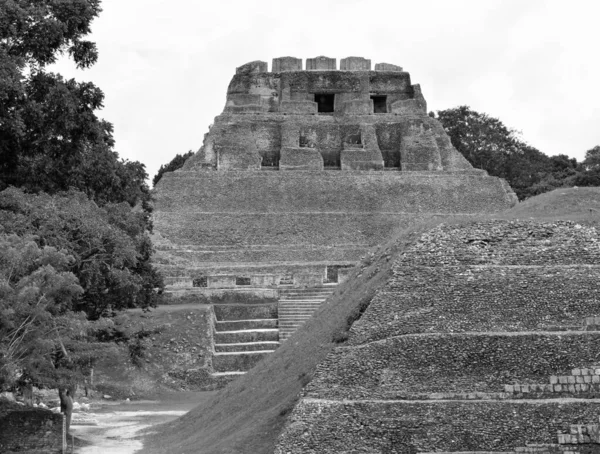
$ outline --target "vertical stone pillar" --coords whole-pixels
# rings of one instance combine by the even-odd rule
[[[366,59],[362,57],[348,57],[340,60],[340,70],[355,71],[367,71],[371,70],[371,59]]]
[[[336,70],[337,68],[336,63],[336,59],[323,56],[319,56],[314,58],[306,58],[306,70]]]

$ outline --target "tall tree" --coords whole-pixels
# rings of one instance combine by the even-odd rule
[[[95,112],[103,107],[104,93],[91,82],[78,82],[46,71],[47,65],[54,63],[61,54],[67,53],[80,68],[87,68],[96,62],[98,55],[95,44],[84,39],[91,29],[91,23],[100,12],[100,0],[3,0],[0,5],[0,191],[9,185],[22,187],[35,191],[57,192],[77,188],[101,203],[127,201],[132,205],[148,198],[147,175],[142,164],[122,161],[112,149],[114,144],[112,124],[98,118]]]
[[[542,180],[543,176],[553,168],[549,157],[520,139],[518,132],[505,126],[499,119],[472,110],[467,106],[460,106],[456,108],[438,111],[437,116],[447,132],[455,148],[464,155],[474,167],[484,169],[493,176],[498,176],[506,179],[516,192],[520,199],[530,196],[528,189]]]
[[[153,186],[156,186],[162,177],[164,173],[168,172],[172,172],[182,167],[188,158],[192,156],[195,153],[191,150],[183,155],[177,154],[169,163],[161,165],[157,173],[153,178]]]

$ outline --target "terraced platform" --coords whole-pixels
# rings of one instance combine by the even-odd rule
[[[335,349],[318,367],[279,440],[276,453],[311,453],[520,452],[530,454],[574,452],[599,452],[600,380],[600,332],[598,326],[600,311],[600,234],[593,228],[569,222],[497,221],[460,226],[442,226],[427,234],[395,263],[393,278],[378,293],[360,319],[352,326],[348,342]]]

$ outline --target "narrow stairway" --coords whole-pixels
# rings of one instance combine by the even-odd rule
[[[278,307],[279,323],[279,340],[282,342],[287,339],[303,324],[311,317],[316,310],[334,291],[335,285],[311,288],[299,288],[281,289],[279,293],[279,303]]]
[[[219,305],[214,307],[215,314],[214,335],[213,376],[228,377],[233,377],[244,374],[262,359],[279,347],[277,308],[275,304],[267,304],[265,305]]]

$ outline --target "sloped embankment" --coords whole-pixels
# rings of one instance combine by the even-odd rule
[[[233,382],[201,406],[193,410],[175,422],[160,427],[157,433],[150,436],[145,440],[143,453],[159,454],[168,453],[272,453],[278,436],[282,429],[304,386],[309,382],[316,367],[334,347],[347,338],[347,330],[369,303],[377,290],[385,284],[391,275],[392,258],[441,221],[431,218],[397,232],[392,240],[364,258],[347,282],[339,286],[334,293],[300,329],[275,352],[246,374]]]
[[[510,451],[532,444],[548,446],[540,453],[560,449],[559,443],[591,443],[593,437],[587,431],[598,431],[597,418],[600,411],[600,334],[595,316],[600,315],[600,299],[596,291],[600,275],[600,235],[596,228],[567,221],[550,222],[496,220],[451,226],[440,226],[425,235],[393,264],[393,276],[377,294],[361,319],[352,326],[348,343],[335,349],[320,366],[291,416],[275,453]],[[573,429],[579,435],[573,439],[569,435]]]

